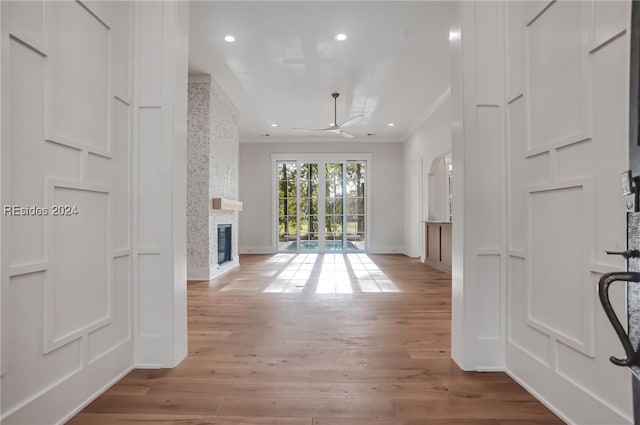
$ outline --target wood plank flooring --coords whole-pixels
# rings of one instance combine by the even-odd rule
[[[241,267],[213,281],[189,283],[188,295],[189,327],[189,355],[177,368],[161,370],[135,370],[93,402],[68,423],[72,425],[137,425],[142,424],[225,425],[547,425],[563,423],[504,373],[463,373],[450,359],[450,277],[402,255],[328,254],[241,255]]]

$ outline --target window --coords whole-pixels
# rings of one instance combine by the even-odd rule
[[[366,251],[366,242],[367,198],[366,193],[367,161],[361,160],[326,161],[311,161],[277,160],[275,166],[277,192],[277,251],[284,252]]]

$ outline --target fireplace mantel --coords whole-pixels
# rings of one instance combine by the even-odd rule
[[[218,210],[239,211],[243,211],[243,202],[235,200],[231,200],[222,198],[212,198],[212,208]]]

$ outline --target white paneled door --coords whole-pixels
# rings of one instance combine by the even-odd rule
[[[2,246],[1,416],[3,424],[57,424],[85,401],[105,388],[130,368],[133,362],[132,323],[131,194],[131,46],[132,6],[127,2],[7,2],[1,4],[2,30],[1,76],[2,80]]]

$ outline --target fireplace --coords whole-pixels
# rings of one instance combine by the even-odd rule
[[[217,226],[218,232],[218,265],[221,265],[232,260],[232,224],[223,224]]]

